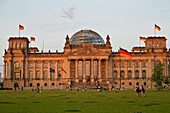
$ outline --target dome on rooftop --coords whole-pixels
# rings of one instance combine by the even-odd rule
[[[79,31],[72,36],[70,40],[70,44],[72,45],[73,44],[105,44],[103,38],[97,33],[91,30],[82,30],[80,31]]]

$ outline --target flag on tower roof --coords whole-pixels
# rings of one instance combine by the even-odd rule
[[[21,25],[19,25],[19,30],[24,30],[24,27]]]
[[[162,29],[157,25],[155,23],[155,29],[157,29],[159,31]]]
[[[120,52],[119,50],[120,54],[120,56],[126,57],[130,59],[131,59],[132,56],[126,49],[120,48]]]

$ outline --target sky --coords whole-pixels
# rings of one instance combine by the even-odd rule
[[[130,52],[133,46],[144,46],[144,42],[139,42],[139,37],[142,36],[146,37],[149,36],[154,36],[154,23],[161,27],[161,31],[156,32],[157,36],[164,36],[168,39],[167,42],[167,48],[169,48],[170,43],[169,39],[170,35],[170,0],[0,0],[0,65],[3,65],[3,61],[4,49],[8,49],[8,41],[9,37],[18,37],[19,33],[18,26],[20,24],[24,26],[24,30],[20,31],[21,37],[27,37],[30,39],[31,36],[35,37],[35,42],[31,42],[31,47],[38,47],[40,51],[43,49],[43,39],[44,41],[44,51],[56,51],[63,52],[63,48],[65,43],[65,39],[68,34],[70,39],[73,34],[81,30],[86,30],[84,29],[92,30],[96,32],[106,41],[106,36],[109,35],[112,46],[112,51],[117,52],[120,46],[121,47],[126,49]],[[3,66],[0,66],[0,73],[3,73]]]

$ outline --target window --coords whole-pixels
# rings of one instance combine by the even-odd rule
[[[20,66],[19,62],[15,62],[14,65],[15,68],[19,68]]]
[[[158,43],[156,43],[156,47],[158,47]]]
[[[139,65],[137,61],[135,64],[135,67],[139,67]]]
[[[121,67],[124,67],[124,63],[121,63]]]
[[[126,83],[122,82],[122,86],[123,85]]]
[[[113,79],[117,80],[117,71],[114,71],[113,74]]]
[[[40,80],[40,71],[37,71],[36,74],[36,80]]]
[[[52,67],[54,68],[55,67],[55,63],[52,63],[51,66]]]
[[[139,71],[137,69],[135,72],[135,79],[139,79]]]
[[[144,82],[145,87],[146,86],[146,82]]]
[[[162,47],[162,43],[160,43],[160,47]]]
[[[62,68],[62,63],[59,63],[59,67]]]
[[[40,83],[37,83],[37,86],[40,86]]]
[[[44,86],[47,86],[47,83],[44,83]]]
[[[51,80],[55,80],[55,73],[51,72],[51,77],[50,75]]]
[[[117,67],[117,63],[114,63],[113,66],[116,67]]]
[[[54,83],[52,83],[52,86],[54,86]]]
[[[131,67],[131,62],[129,62],[128,65],[128,67]]]
[[[18,44],[16,42],[15,47],[16,49],[18,45]]]
[[[21,42],[20,47],[23,48],[23,44]]]
[[[144,61],[142,64],[142,67],[146,67],[146,63]]]
[[[40,63],[38,61],[36,65],[38,67],[40,67]]]
[[[136,85],[139,85],[139,82],[136,82]]]
[[[30,83],[29,86],[32,87],[32,83]]]
[[[129,69],[128,74],[128,79],[132,79],[132,73]]]
[[[154,43],[152,43],[152,47],[154,47]]]
[[[33,80],[33,71],[30,71],[29,74],[29,79],[32,80]]]
[[[46,71],[44,71],[44,75],[43,79],[46,80],[48,80],[48,72]]]
[[[48,63],[44,63],[44,67],[48,67]]]
[[[132,85],[131,81],[129,84],[130,85]]]
[[[142,72],[142,79],[146,79],[146,71],[144,69]]]
[[[33,67],[33,63],[29,63],[29,67],[32,68]]]
[[[121,79],[124,80],[124,71],[121,71]]]
[[[11,46],[13,49],[14,44],[12,42]]]

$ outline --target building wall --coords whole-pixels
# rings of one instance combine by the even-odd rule
[[[136,47],[131,50],[132,58],[130,59],[123,57],[120,58],[118,52],[111,52],[111,46],[109,42],[109,37],[107,37],[107,43],[100,45],[90,44],[78,45],[74,46],[69,44],[67,36],[63,54],[56,51],[55,53],[51,52],[46,53],[42,51],[38,53],[38,47],[37,51],[31,52],[29,50],[29,42],[26,37],[20,38],[15,37],[11,37],[8,41],[9,41],[9,47],[7,51],[5,51],[4,58],[4,88],[13,88],[15,83],[22,87],[29,89],[33,87],[40,87],[44,89],[60,88],[63,87],[78,83],[88,84],[89,82],[93,83],[99,80],[100,84],[108,84],[115,87],[120,87],[130,88],[134,88],[138,83],[143,85],[149,88],[153,87],[153,83],[151,81],[151,77],[153,73],[153,70],[157,62],[165,63],[165,76],[169,78],[169,71],[170,73],[169,64],[169,52],[166,48],[166,38],[164,37],[159,39],[158,37],[148,37],[146,41],[145,40],[146,47]],[[55,70],[55,72],[50,72],[50,68]],[[131,78],[128,77],[128,72],[131,73]],[[120,81],[120,71],[122,76]],[[146,78],[142,76],[146,74]],[[64,86],[60,85],[63,84]]]

